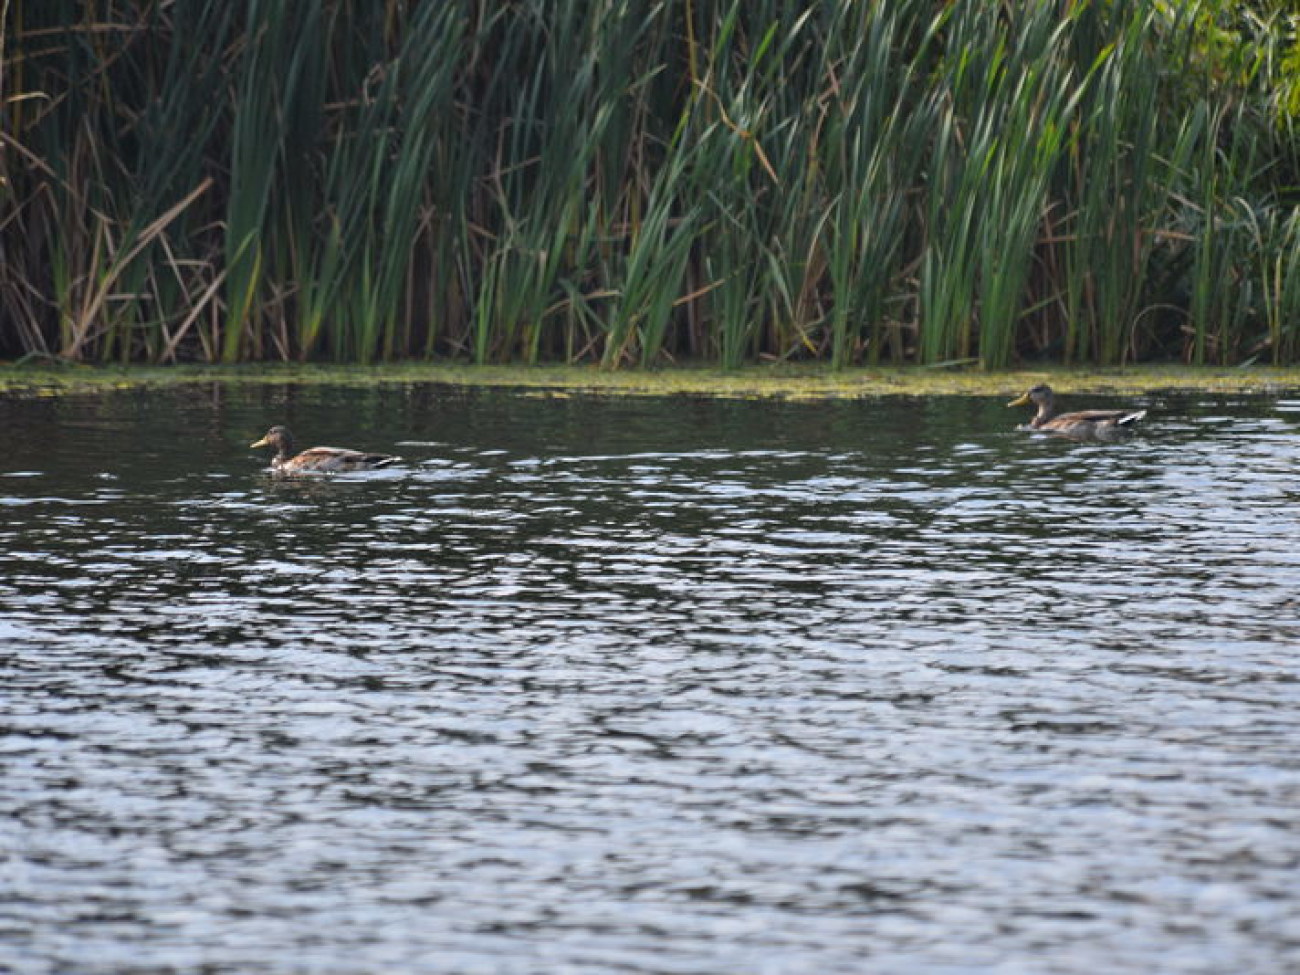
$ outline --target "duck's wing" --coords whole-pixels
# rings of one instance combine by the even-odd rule
[[[398,461],[398,457],[376,453],[369,453],[343,448],[320,446],[301,452],[285,464],[286,469],[301,471],[337,472],[376,469],[387,466]]]
[[[1061,429],[1085,426],[1114,426],[1125,427],[1137,422],[1146,416],[1146,410],[1133,411],[1119,410],[1086,410],[1063,414],[1053,418],[1042,426],[1046,429]]]
[[[1100,410],[1089,410],[1057,416],[1037,429],[1042,432],[1077,440],[1107,440],[1124,438],[1131,434],[1131,426],[1146,415],[1146,411]]]
[[[1127,412],[1116,421],[1116,426],[1126,427],[1140,421],[1146,417],[1148,411],[1142,410]]]

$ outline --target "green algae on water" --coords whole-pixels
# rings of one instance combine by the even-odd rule
[[[906,367],[833,370],[823,365],[788,365],[753,366],[732,370],[688,366],[651,370],[609,370],[591,366],[481,366],[409,362],[375,366],[295,365],[131,367],[66,366],[61,368],[0,366],[0,396],[39,397],[192,384],[228,384],[233,385],[328,384],[352,386],[429,383],[461,388],[498,389],[543,395],[665,396],[806,400],[856,399],[886,396],[996,396],[1017,394],[1035,383],[1047,382],[1060,392],[1129,395],[1179,391],[1225,393],[1279,393],[1300,389],[1300,368],[1152,366],[1117,369],[1071,369],[1054,367],[1000,371]]]

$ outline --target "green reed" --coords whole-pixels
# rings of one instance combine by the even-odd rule
[[[863,358],[875,364],[885,357],[902,362],[906,352],[899,330],[889,328],[891,290],[901,276],[909,213],[907,194],[914,174],[922,172],[928,149],[931,116],[921,109],[922,67],[943,20],[916,25],[916,13],[892,4],[887,11],[845,6],[829,28],[831,39],[818,75],[837,82],[823,94],[818,178],[825,187],[827,221],[824,232],[830,311],[831,359],[836,368]],[[911,63],[898,71],[895,53],[912,31],[920,34]]]
[[[268,250],[265,233],[270,230],[270,208],[277,183],[288,178],[282,166],[289,121],[301,110],[298,95],[304,62],[311,56],[310,43],[299,44],[301,23],[273,0],[248,0],[245,11],[247,38],[237,56],[231,78],[237,86],[233,99],[230,134],[230,175],[225,222],[225,248],[227,320],[221,348],[223,361],[236,361],[265,334],[258,299],[263,286]]]
[[[1060,4],[711,0],[647,6],[631,0],[413,3],[99,0],[12,0],[4,9],[0,180],[0,354],[129,361],[455,357],[479,361],[594,361],[613,367],[701,358],[729,367],[756,360],[1010,364],[1025,355],[1108,363],[1149,356],[1216,362],[1297,358],[1296,203],[1300,161],[1289,113],[1291,24],[1284,16],[1243,15],[1227,0],[1081,0]]]
[[[1144,307],[1152,251],[1159,239],[1159,218],[1169,191],[1170,155],[1181,156],[1188,150],[1187,125],[1165,120],[1182,114],[1168,107],[1164,75],[1150,70],[1150,38],[1160,31],[1160,12],[1136,9],[1125,19],[1117,17],[1124,5],[1111,12],[1087,11],[1078,52],[1079,61],[1089,60],[1090,84],[1080,107],[1064,170],[1066,210],[1062,217],[1064,272],[1055,291],[1065,315],[1060,352],[1067,362],[1119,363],[1133,354],[1135,325]],[[1173,128],[1179,135],[1175,148],[1158,138],[1161,131]]]

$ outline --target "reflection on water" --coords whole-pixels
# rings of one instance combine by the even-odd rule
[[[23,971],[820,972],[1275,972],[1300,968],[1300,738],[1299,401],[1157,398],[1143,433],[1125,444],[1083,444],[1016,433],[1003,399],[790,404],[507,396],[396,386],[368,391],[333,388],[213,389],[0,403],[0,696],[0,969]],[[248,443],[274,422],[288,422],[304,440],[402,454],[402,468],[329,479],[271,479]]]

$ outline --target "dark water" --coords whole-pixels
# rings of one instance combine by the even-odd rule
[[[208,389],[0,403],[0,970],[22,972],[1246,973],[1300,970],[1300,400],[1155,398],[1144,433],[1126,444],[1081,444],[1020,434],[999,400],[893,400],[808,405],[512,396],[394,388]],[[404,468],[330,480],[272,481],[245,445],[282,420],[309,441],[402,453]]]

